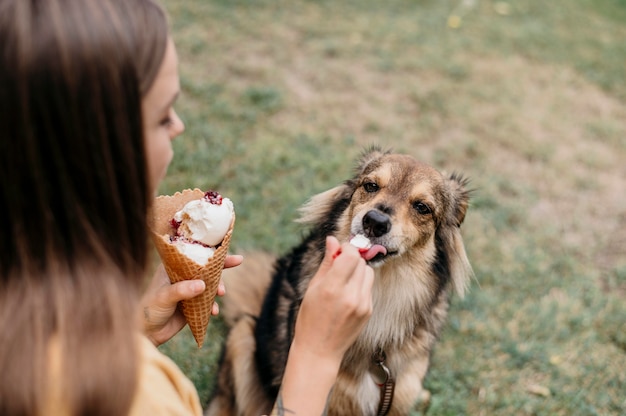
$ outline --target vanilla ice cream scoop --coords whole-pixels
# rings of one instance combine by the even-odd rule
[[[370,241],[365,235],[361,234],[357,234],[350,240],[350,244],[351,244],[356,247],[360,250],[365,250],[369,249],[372,245]]]
[[[181,210],[175,213],[173,220],[175,221],[177,228],[176,235],[185,239],[201,243],[207,246],[214,247],[220,244],[230,227],[234,212],[233,202],[229,198],[224,198],[216,192],[210,191],[206,193],[204,198],[188,202]]]
[[[357,234],[350,239],[350,244],[356,247],[361,255],[366,261],[370,261],[380,254],[382,256],[387,255],[387,248],[379,244],[372,244],[370,240],[365,235],[361,234]]]
[[[216,249],[199,243],[190,242],[184,239],[177,239],[171,242],[178,250],[178,251],[186,256],[200,265],[205,265],[209,259],[213,257]]]

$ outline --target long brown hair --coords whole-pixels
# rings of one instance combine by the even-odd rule
[[[0,219],[2,223],[0,241],[0,415],[40,415],[49,388],[46,384],[51,340],[61,350],[60,369],[63,401],[73,415],[121,415],[129,411],[137,381],[136,316],[138,292],[148,264],[147,215],[151,198],[142,127],[141,100],[156,76],[165,52],[168,37],[166,15],[152,0],[1,0],[0,5]]]

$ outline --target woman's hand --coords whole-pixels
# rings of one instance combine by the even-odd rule
[[[341,360],[348,347],[353,343],[372,313],[372,298],[371,294],[374,278],[374,272],[361,257],[357,249],[348,243],[340,246],[335,237],[328,237],[325,256],[317,273],[312,279],[306,292],[296,322],[294,345],[305,347],[311,353],[327,358]]]
[[[181,330],[187,323],[178,305],[180,301],[192,298],[202,293],[206,287],[203,280],[186,280],[172,284],[161,263],[157,269],[148,287],[141,300],[141,304],[144,332],[149,339],[157,346],[166,342]],[[242,263],[243,257],[239,255],[228,255],[225,260],[224,268],[236,267]],[[223,296],[225,292],[224,283],[220,282],[217,292],[217,296]],[[217,315],[219,311],[219,306],[215,302],[212,309],[212,315]]]
[[[374,272],[361,257],[357,249],[348,243],[342,245],[333,237],[327,237],[325,256],[318,271],[311,281],[305,295],[297,318],[294,339],[292,343],[280,393],[272,414],[284,414],[288,411],[301,415],[322,415],[344,354],[354,342],[372,314],[372,288],[374,280]]]

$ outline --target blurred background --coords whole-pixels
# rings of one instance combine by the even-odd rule
[[[237,253],[257,249],[281,254],[298,242],[305,231],[294,222],[297,208],[311,196],[350,178],[356,157],[370,144],[408,153],[446,172],[459,171],[470,177],[475,193],[462,232],[476,277],[465,299],[454,298],[447,326],[435,350],[426,385],[433,395],[428,415],[626,415],[626,0],[385,0],[306,1],[302,0],[164,0],[179,53],[182,93],[177,109],[188,130],[174,142],[176,155],[161,193],[192,187],[217,190],[234,201],[238,219],[230,251]],[[213,384],[225,328],[219,318],[212,318],[205,346],[199,350],[187,330],[160,348],[182,367],[206,401]]]

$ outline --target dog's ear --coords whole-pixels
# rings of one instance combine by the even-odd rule
[[[451,280],[455,290],[460,297],[463,297],[473,274],[472,268],[468,259],[461,234],[460,227],[465,218],[469,204],[471,190],[468,189],[469,180],[458,173],[453,173],[446,179],[450,197],[450,207],[447,216],[446,225],[440,229],[441,236],[447,248],[447,252],[450,253],[449,262]]]
[[[363,151],[357,162],[353,178],[344,182],[344,183],[310,198],[299,210],[300,215],[296,222],[309,225],[319,224],[328,221],[329,215],[332,211],[342,212],[349,203],[356,186],[356,180],[362,173],[366,169],[390,151],[384,151],[379,146],[373,145]]]
[[[363,151],[360,157],[357,161],[357,164],[355,168],[355,177],[358,177],[360,175],[369,167],[384,155],[390,154],[391,150],[383,150],[380,146],[372,145]]]
[[[296,222],[304,224],[319,224],[327,220],[330,212],[334,210],[337,205],[345,201],[346,206],[354,190],[350,182],[345,183],[313,196],[298,210],[300,215]]]
[[[468,189],[469,180],[465,177],[458,173],[454,172],[448,177],[447,182],[450,192],[451,198],[450,202],[451,206],[451,218],[454,224],[458,227],[460,227],[464,220],[469,204],[471,190]]]
[[[452,284],[458,296],[463,298],[471,279],[474,274],[466,252],[461,234],[460,228],[456,227],[449,227],[445,242],[448,246],[447,250],[450,255],[449,259],[450,275]]]

